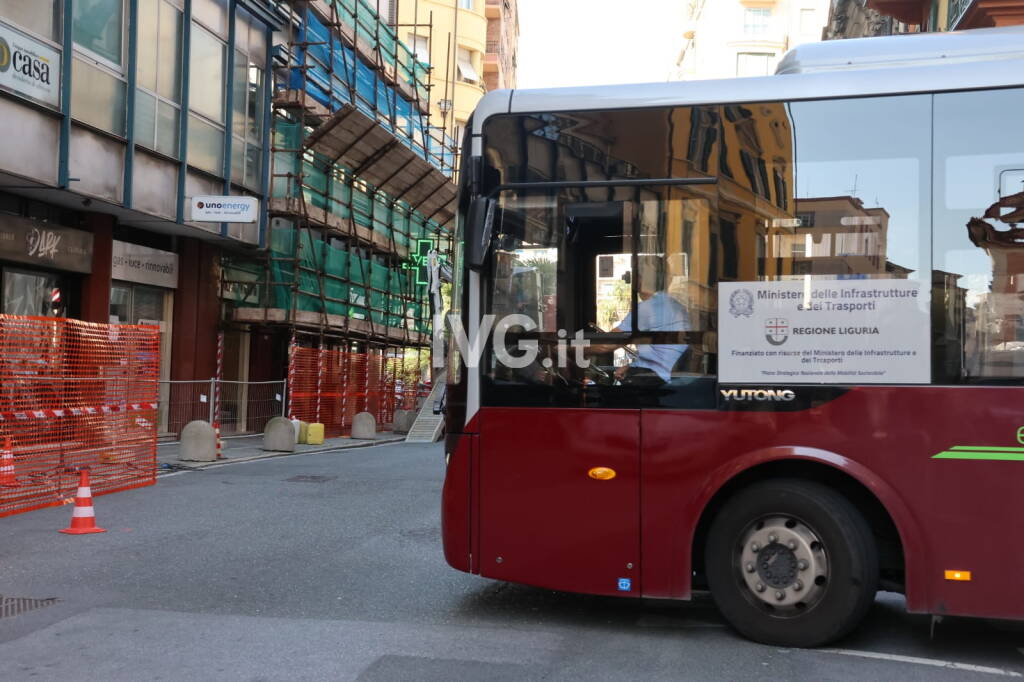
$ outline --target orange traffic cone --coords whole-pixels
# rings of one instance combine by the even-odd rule
[[[11,439],[8,436],[4,441],[4,445],[2,450],[0,450],[0,486],[7,487],[20,487],[16,480],[13,451]]]
[[[92,495],[90,485],[88,469],[82,469],[80,473],[80,481],[75,500],[70,527],[61,530],[58,532],[69,534],[85,534],[106,532],[106,530],[95,526],[95,514],[92,502]]]

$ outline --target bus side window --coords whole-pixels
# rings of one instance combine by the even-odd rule
[[[933,253],[933,382],[944,383],[1008,381],[1018,383],[1024,380],[1024,226],[1024,132],[1020,113],[1024,108],[1024,89],[936,94],[934,100],[935,177]]]

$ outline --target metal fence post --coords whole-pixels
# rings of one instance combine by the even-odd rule
[[[282,417],[287,417],[287,407],[290,397],[288,393],[289,389],[288,380],[289,379],[285,378],[282,383],[283,383],[282,389],[281,414]]]
[[[216,387],[216,378],[211,378],[209,381],[209,392],[208,396],[209,406],[209,422],[212,426],[215,421],[215,417],[214,413],[215,409],[215,402],[214,398]]]

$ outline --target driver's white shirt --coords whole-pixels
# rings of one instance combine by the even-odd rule
[[[657,292],[646,300],[639,302],[637,310],[639,331],[688,331],[690,327],[688,311],[680,302],[665,292]],[[637,359],[630,363],[630,367],[646,368],[655,372],[667,383],[671,378],[671,371],[675,364],[688,348],[688,344],[637,344]],[[620,331],[632,332],[632,314],[628,314],[616,326]]]

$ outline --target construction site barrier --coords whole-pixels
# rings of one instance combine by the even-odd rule
[[[289,375],[291,379],[288,416],[312,423],[323,423],[326,437],[336,437],[350,434],[354,415],[364,411],[373,414],[378,425],[393,423],[394,409],[415,409],[420,391],[419,383],[420,371],[417,363],[405,363],[402,357],[387,357],[380,351],[357,353],[328,349],[300,347],[293,349]]]
[[[221,435],[236,435],[262,433],[267,421],[276,416],[285,416],[286,381],[247,382],[211,379],[207,380],[183,381],[160,381],[160,396],[159,431],[161,437],[179,437],[183,427],[193,420],[204,420],[211,424],[220,423]],[[214,399],[219,388],[220,401]]]
[[[159,328],[154,326],[97,324],[61,318],[29,317],[0,315],[0,449],[0,463],[0,517],[73,500],[82,467],[90,469],[95,495],[154,484],[158,408]]]

